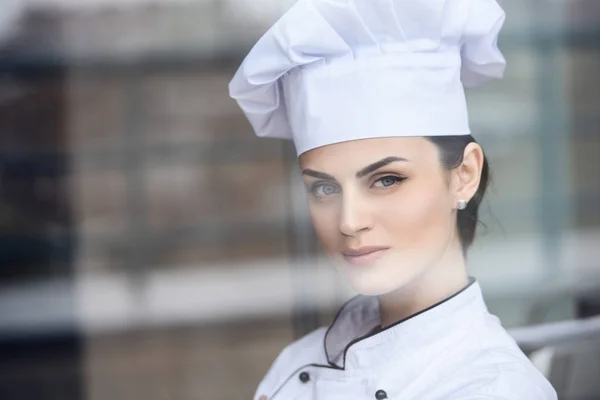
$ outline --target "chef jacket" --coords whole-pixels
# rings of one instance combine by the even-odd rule
[[[378,301],[376,297],[358,296],[343,305],[330,328],[322,327],[291,344],[280,353],[256,391],[255,400],[265,395],[269,400],[456,400],[543,400],[558,399],[552,386],[523,353],[502,326],[498,318],[490,313],[485,304],[479,284],[472,278],[470,284],[457,294],[429,308],[384,329],[379,329]]]

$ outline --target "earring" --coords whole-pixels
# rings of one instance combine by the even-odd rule
[[[459,200],[458,203],[458,210],[463,210],[467,208],[467,204],[468,204],[466,200]]]

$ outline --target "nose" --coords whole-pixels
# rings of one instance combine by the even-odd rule
[[[344,196],[341,204],[340,219],[340,232],[345,236],[353,237],[362,232],[368,231],[373,228],[373,223],[369,212],[364,200],[355,195],[353,196]]]

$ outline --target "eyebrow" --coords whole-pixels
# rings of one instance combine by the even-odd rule
[[[356,178],[361,178],[385,166],[394,162],[407,162],[408,160],[404,158],[392,156],[393,157],[388,157],[371,164],[365,167],[356,173]]]
[[[385,166],[394,162],[406,162],[410,160],[400,157],[391,156],[378,161],[371,164],[363,168],[356,173],[356,178],[361,178]],[[321,172],[310,169],[304,169],[301,174],[321,179],[335,181],[336,179],[331,175]]]
[[[302,174],[316,178],[334,181],[337,180],[332,176],[328,174],[310,169],[303,169]]]

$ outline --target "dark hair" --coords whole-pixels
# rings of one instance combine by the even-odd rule
[[[489,183],[490,177],[489,165],[485,157],[484,160],[479,187],[473,197],[468,203],[466,209],[457,212],[457,228],[460,241],[464,253],[470,246],[474,240],[478,219],[478,215],[479,207],[482,201]],[[455,169],[462,163],[465,147],[470,143],[477,143],[471,135],[463,135],[461,136],[443,136],[427,137],[427,139],[436,145],[440,152],[440,160],[443,167],[449,170]]]

